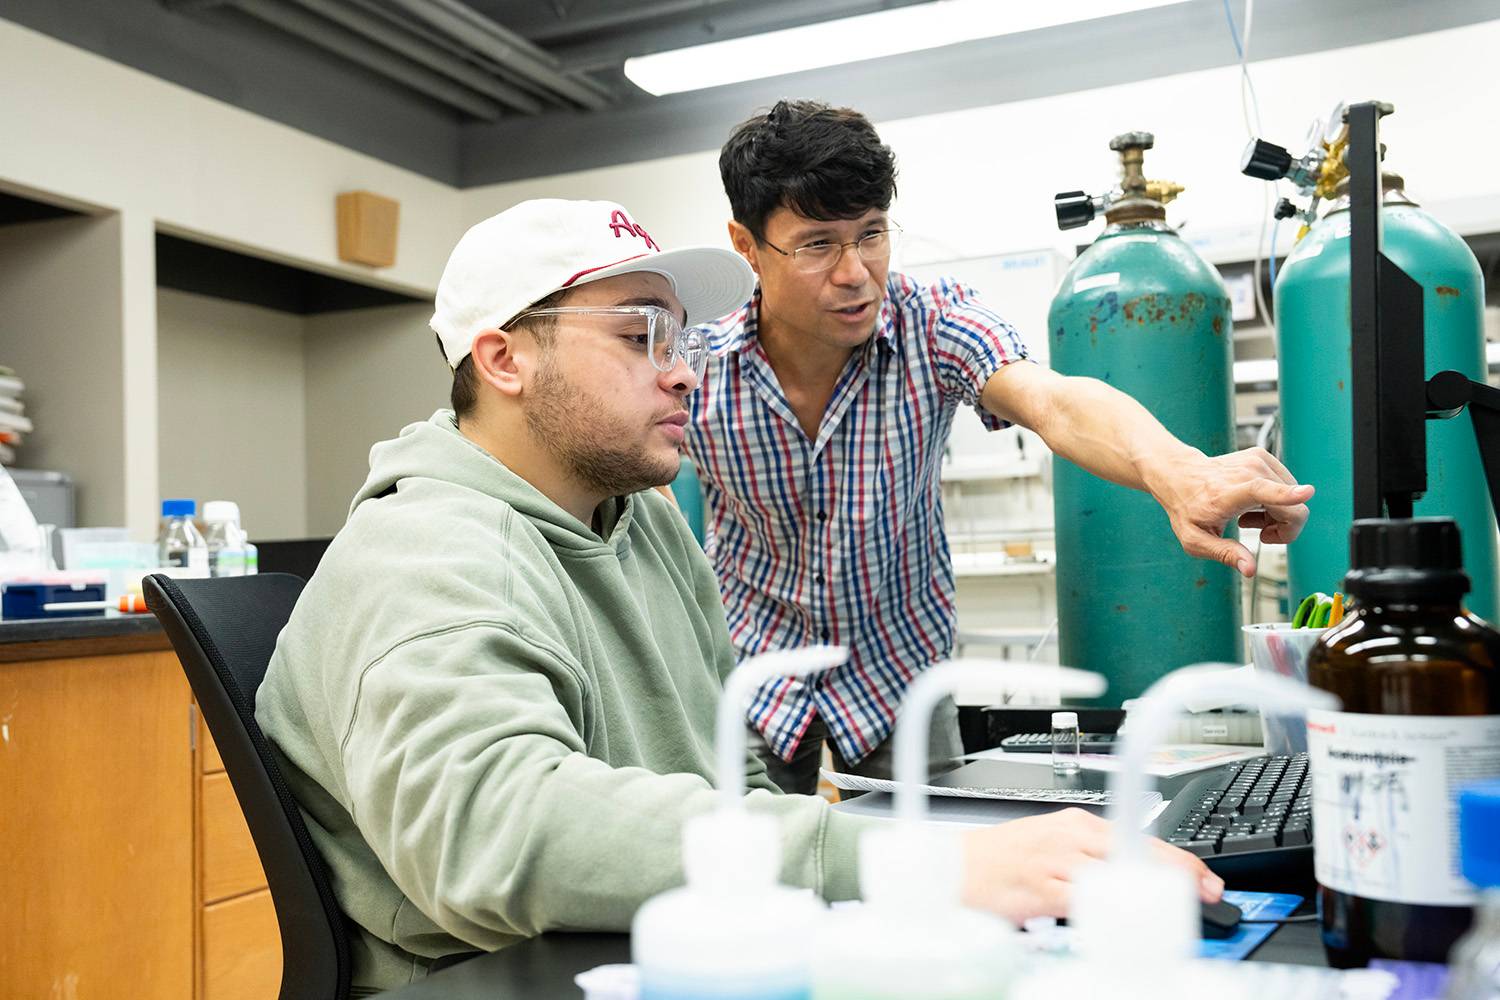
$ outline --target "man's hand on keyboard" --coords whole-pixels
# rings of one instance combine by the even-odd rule
[[[964,833],[964,903],[1008,917],[1016,925],[1033,916],[1067,916],[1073,875],[1082,863],[1106,858],[1111,844],[1111,823],[1082,809],[1073,808]],[[1192,875],[1204,902],[1218,902],[1225,884],[1200,859],[1187,852],[1153,839],[1150,845],[1161,861],[1179,866]]]

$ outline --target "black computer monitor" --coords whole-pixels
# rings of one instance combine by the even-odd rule
[[[261,573],[277,572],[290,573],[307,581],[311,578],[332,539],[332,537],[282,540],[253,541],[258,550],[258,568]]]
[[[1469,409],[1496,517],[1500,524],[1500,390],[1451,369],[1426,380],[1423,287],[1383,254],[1379,119],[1393,110],[1389,104],[1366,102],[1347,108],[1350,215],[1350,277],[1353,512],[1355,518],[1411,518],[1414,504],[1427,490],[1426,420],[1453,417]]]

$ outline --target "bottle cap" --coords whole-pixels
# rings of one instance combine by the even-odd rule
[[[191,517],[196,514],[196,501],[192,499],[173,498],[175,499],[163,499],[162,504],[162,517],[184,516]]]
[[[240,515],[238,504],[232,501],[217,500],[205,502],[203,515],[205,523],[228,522],[239,523]]]
[[[1051,725],[1053,729],[1065,729],[1078,727],[1078,718],[1076,712],[1068,711],[1060,711],[1052,713],[1051,720]]]
[[[631,964],[613,964],[595,967],[574,977],[574,983],[584,991],[585,1000],[636,1000],[640,991],[640,976],[638,968]]]
[[[1469,577],[1463,571],[1461,538],[1457,523],[1452,518],[1412,518],[1408,519],[1361,519],[1354,522],[1350,531],[1350,570],[1345,579],[1345,589],[1354,595],[1374,598],[1441,598],[1469,592],[1471,588]]]
[[[1500,887],[1500,780],[1492,780],[1467,787],[1461,791],[1458,799],[1461,871],[1465,879],[1478,888],[1485,889]]]

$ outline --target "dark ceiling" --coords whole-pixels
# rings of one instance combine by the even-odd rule
[[[1225,65],[1236,60],[1221,0],[1186,0],[1172,6],[790,76],[654,98],[625,79],[621,64],[630,56],[923,2],[919,0],[0,0],[0,16],[165,80],[444,182],[464,187],[716,148],[735,122],[784,96],[812,97],[857,107],[879,121],[1012,101]],[[1256,7],[1254,53],[1265,60],[1463,25],[1496,17],[1495,0],[1317,0],[1260,0]]]

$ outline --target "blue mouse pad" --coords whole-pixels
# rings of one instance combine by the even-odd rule
[[[1200,942],[1199,957],[1228,960],[1243,960],[1281,926],[1274,923],[1241,923],[1230,937],[1219,939],[1205,939]],[[1288,917],[1304,902],[1300,895],[1249,892],[1226,890],[1223,895],[1224,900],[1240,908],[1245,920],[1272,920]]]

